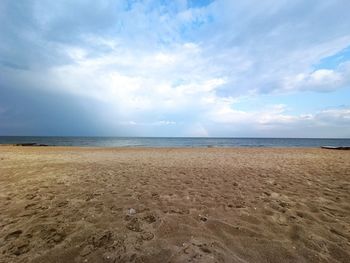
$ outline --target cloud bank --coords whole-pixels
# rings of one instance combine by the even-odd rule
[[[57,135],[120,135],[143,136],[217,136],[350,137],[350,106],[345,98],[350,98],[350,32],[349,1],[341,0],[307,1],[259,1],[249,0],[242,3],[228,0],[206,1],[112,1],[15,1],[5,0],[0,3],[0,32],[2,39],[0,46],[0,134]],[[298,102],[291,100],[298,95]],[[329,100],[321,99],[330,96]]]

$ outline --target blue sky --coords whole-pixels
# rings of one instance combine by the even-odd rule
[[[59,1],[39,0],[16,1],[2,0],[0,6],[0,135],[61,135],[114,136],[227,136],[282,137],[350,137],[350,15],[350,0],[294,0],[238,1],[226,0],[204,1],[186,0],[163,1],[147,0],[120,1],[66,0]]]

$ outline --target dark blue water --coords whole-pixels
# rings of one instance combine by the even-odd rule
[[[332,146],[350,146],[350,139],[311,139],[307,138],[303,139],[297,138],[188,138],[144,137],[33,137],[11,136],[0,136],[0,144],[11,144],[30,143],[45,144],[55,146],[80,146],[103,147],[309,147]]]

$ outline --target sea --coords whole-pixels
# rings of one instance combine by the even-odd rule
[[[341,146],[350,146],[350,138],[343,139],[311,138],[231,138],[195,137],[52,137],[54,136],[48,137],[42,136],[38,137],[34,136],[0,136],[0,144],[16,144],[33,143],[54,146],[69,146],[92,147],[190,147],[260,147],[309,147],[332,146],[336,147]]]

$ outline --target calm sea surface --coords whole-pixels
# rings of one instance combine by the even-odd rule
[[[318,147],[327,145],[328,146],[350,146],[350,139],[318,139],[284,138],[184,138],[148,137],[39,137],[5,136],[0,136],[0,144],[34,143],[51,145],[54,146],[82,146],[105,147]]]

